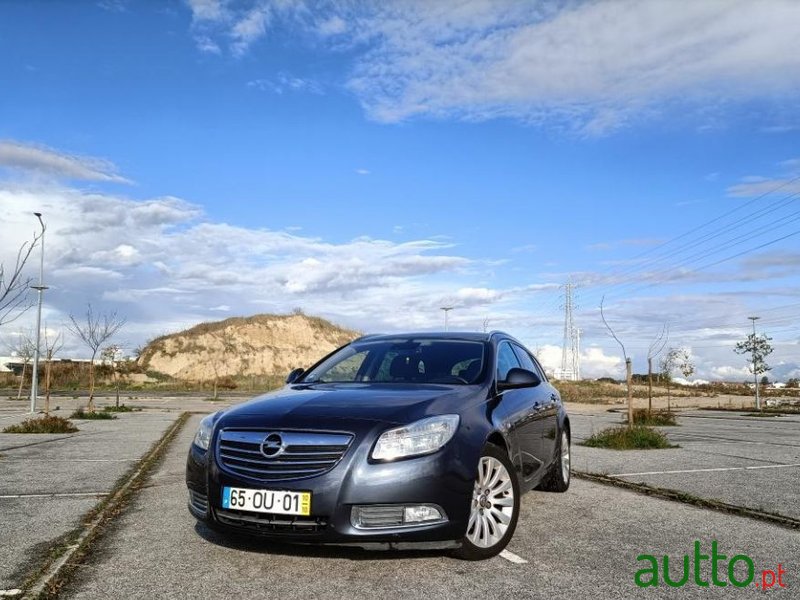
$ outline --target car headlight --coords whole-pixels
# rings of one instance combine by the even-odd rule
[[[459,423],[459,415],[441,415],[423,419],[408,425],[385,431],[379,438],[371,454],[372,459],[379,460],[391,460],[431,453],[440,449],[454,436]]]
[[[213,429],[214,419],[217,413],[213,413],[208,415],[201,420],[199,427],[194,439],[194,444],[204,450],[207,450],[209,446]]]

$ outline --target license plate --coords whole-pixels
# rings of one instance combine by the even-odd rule
[[[229,487],[225,486],[223,490],[222,499],[222,508],[264,513],[309,516],[311,505],[311,492],[303,492],[261,490]]]

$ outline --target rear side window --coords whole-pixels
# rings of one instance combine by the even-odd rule
[[[514,351],[508,342],[502,342],[499,346],[498,350],[497,367],[497,377],[498,381],[502,381],[506,379],[509,371],[513,368],[519,368],[521,365]]]
[[[525,349],[515,344],[513,346],[523,368],[533,372],[539,376],[543,381],[547,380],[541,368],[538,364]]]

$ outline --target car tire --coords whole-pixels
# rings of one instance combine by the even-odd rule
[[[561,493],[566,492],[569,487],[571,479],[571,452],[569,431],[565,428],[561,430],[557,450],[557,457],[554,461],[544,479],[537,489],[545,491]]]
[[[465,560],[484,560],[497,555],[506,547],[514,533],[519,516],[521,497],[519,483],[513,465],[506,451],[492,444],[486,444],[478,465],[478,472],[471,501],[469,522],[460,548],[453,553],[456,557]]]

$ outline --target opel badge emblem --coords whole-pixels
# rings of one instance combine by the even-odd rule
[[[280,455],[284,450],[283,440],[278,433],[269,433],[261,444],[261,451],[264,456],[268,458],[274,458]]]

